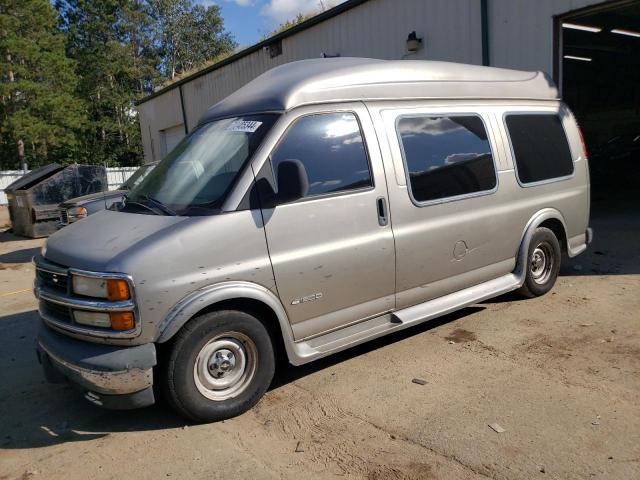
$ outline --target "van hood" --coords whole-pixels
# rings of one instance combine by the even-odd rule
[[[125,253],[141,249],[169,231],[177,228],[183,222],[188,221],[190,217],[150,215],[103,210],[80,221],[69,225],[50,236],[46,243],[45,259],[63,266],[98,272],[117,272],[121,270]]]
[[[96,201],[105,200],[109,200],[115,198],[122,197],[128,191],[124,190],[112,190],[114,191],[103,192],[99,192],[78,197],[67,200],[59,206],[66,208],[80,206]]]

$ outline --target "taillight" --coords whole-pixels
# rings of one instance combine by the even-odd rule
[[[588,160],[588,153],[584,137],[582,130],[578,124],[577,125],[576,123],[582,147],[583,157]]]

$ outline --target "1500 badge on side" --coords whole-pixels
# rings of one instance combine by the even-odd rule
[[[319,292],[314,294],[309,295],[299,298],[294,299],[291,303],[291,305],[297,305],[302,303],[314,301],[322,298],[323,297],[323,293]]]

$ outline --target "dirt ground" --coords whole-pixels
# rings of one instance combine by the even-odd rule
[[[256,408],[236,419],[210,425],[189,425],[162,406],[127,412],[106,411],[90,405],[69,386],[45,384],[34,351],[36,303],[31,292],[33,272],[29,261],[43,240],[24,240],[3,232],[0,241],[0,479],[118,479],[122,478],[259,479],[339,478],[358,479],[639,479],[640,471],[640,215],[617,212],[592,221],[597,238],[587,253],[565,264],[554,291],[539,299],[521,300],[510,294],[304,367],[280,366],[274,386]],[[496,422],[506,431],[498,433],[488,426]],[[411,381],[415,378],[426,380],[424,386]]]

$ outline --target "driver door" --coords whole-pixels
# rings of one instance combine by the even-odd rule
[[[368,112],[362,104],[349,104],[328,111],[309,107],[287,114],[280,125],[283,132],[259,174],[277,179],[278,164],[286,160],[298,160],[303,164],[309,183],[308,193],[300,200],[263,209],[266,237],[278,292],[290,320],[295,339],[302,339],[336,329],[392,310],[395,305],[395,257],[393,236],[388,216],[386,181],[376,137]]]

